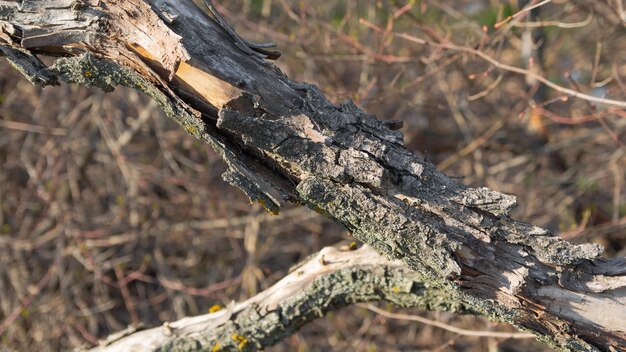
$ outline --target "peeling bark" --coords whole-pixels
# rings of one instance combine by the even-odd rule
[[[626,348],[626,262],[623,257],[612,260],[601,259],[602,249],[592,244],[573,245],[552,236],[547,230],[509,218],[509,212],[516,202],[514,197],[485,188],[468,188],[435,169],[433,165],[416,157],[404,147],[401,133],[359,109],[351,100],[339,106],[332,105],[315,86],[291,81],[275,67],[238,49],[228,35],[189,0],[27,0],[0,2],[0,49],[34,84],[53,85],[57,78],[73,83],[94,85],[109,91],[117,85],[125,85],[150,95],[189,133],[213,146],[230,166],[223,178],[275,213],[286,202],[298,202],[331,217],[387,258],[403,260],[425,284],[447,291],[448,298],[476,312],[532,332],[554,346],[568,350],[622,350]],[[37,57],[38,53],[62,57],[48,68]]]
[[[228,306],[217,312],[165,324],[159,327],[141,331],[131,331],[121,336],[114,336],[93,351],[103,352],[114,351],[188,351],[192,350],[255,351],[271,346],[309,322],[329,312],[358,302],[386,300],[403,307],[418,307],[467,313],[467,309],[455,301],[446,299],[446,289],[427,287],[419,281],[419,276],[399,260],[391,261],[379,255],[369,247],[365,246],[355,251],[341,251],[329,246],[291,270],[290,274],[268,289],[246,301]]]

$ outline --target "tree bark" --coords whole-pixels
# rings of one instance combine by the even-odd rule
[[[446,290],[425,286],[419,279],[419,275],[399,260],[391,261],[377,254],[371,247],[364,246],[356,250],[328,247],[292,269],[289,274],[270,288],[243,302],[230,305],[216,312],[164,324],[163,326],[141,331],[135,328],[104,341],[94,352],[133,351],[167,351],[210,350],[255,351],[271,346],[309,322],[329,312],[354,303],[384,299],[400,306],[454,311],[461,313],[471,312],[454,300],[445,298]],[[515,334],[501,333],[507,337],[515,337]]]
[[[223,178],[276,214],[285,202],[301,203],[336,220],[386,258],[402,260],[424,284],[445,293],[446,298],[472,311],[535,333],[538,338],[564,350],[626,350],[626,258],[601,259],[602,249],[592,244],[573,245],[556,238],[542,228],[510,219],[509,212],[516,203],[515,197],[485,188],[469,188],[438,171],[433,165],[416,157],[404,147],[401,134],[362,110],[350,101],[335,107],[312,85],[292,81],[274,66],[238,47],[230,36],[190,0],[24,0],[0,2],[0,50],[33,84],[50,85],[65,82],[96,86],[109,91],[122,84],[152,96],[170,117],[179,123],[188,133],[210,144],[230,166]],[[48,66],[37,58],[41,54],[58,57]]]

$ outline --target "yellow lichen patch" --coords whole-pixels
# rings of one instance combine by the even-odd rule
[[[238,350],[243,350],[247,344],[248,343],[248,339],[241,335],[235,334],[232,337],[233,340],[238,343]]]
[[[185,125],[184,128],[185,129],[187,133],[194,135],[197,133],[197,129],[194,126],[190,125]]]
[[[399,293],[399,291],[400,291],[398,287],[393,287],[392,290],[393,293]]]
[[[218,304],[214,305],[209,308],[209,312],[212,313],[222,310],[224,308],[220,305],[216,305]]]
[[[221,350],[221,345],[218,343],[217,343],[212,347],[211,351],[213,352],[217,352]]]
[[[90,77],[92,76],[92,72],[88,70],[89,71],[85,71],[84,74],[86,77]]]

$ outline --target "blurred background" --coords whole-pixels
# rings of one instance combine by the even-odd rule
[[[294,264],[327,245],[350,240],[349,234],[332,222],[308,210],[292,206],[273,217],[220,179],[226,165],[206,146],[186,134],[143,95],[121,87],[108,95],[94,89],[66,85],[42,89],[31,85],[2,59],[0,70],[0,350],[55,350],[91,346],[108,335],[136,322],[154,326],[189,315],[205,314],[214,306],[248,298],[278,281]],[[564,97],[563,89],[583,92],[594,97],[626,101],[626,16],[622,0],[527,1],[359,0],[298,1],[294,0],[215,0],[217,8],[245,39],[277,42],[283,55],[276,64],[293,79],[315,83],[336,103],[349,99],[384,120],[403,119],[406,146],[467,185],[488,187],[517,196],[520,204],[513,216],[547,228],[559,236],[575,242],[596,242],[605,246],[607,257],[626,255],[626,110],[605,103]],[[361,307],[349,307],[310,324],[269,351],[544,351],[548,347],[532,340],[511,340],[466,336],[419,323],[386,318]],[[383,309],[417,315],[465,329],[484,331],[516,331],[512,327],[475,317],[416,310],[400,310],[380,302]],[[554,89],[538,84],[544,78],[559,86]],[[513,73],[506,65],[516,66],[532,74]]]

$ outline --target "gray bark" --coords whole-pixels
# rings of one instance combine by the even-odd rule
[[[159,102],[167,114],[188,132],[211,145],[230,166],[223,178],[275,213],[288,201],[303,204],[336,220],[386,258],[402,260],[425,285],[446,291],[446,299],[496,320],[508,322],[563,350],[622,350],[626,348],[626,258],[601,259],[602,249],[594,245],[573,245],[552,236],[547,230],[509,218],[509,212],[516,203],[515,197],[485,188],[469,188],[440,172],[431,164],[416,157],[404,147],[401,134],[349,102],[335,107],[312,85],[294,82],[270,64],[239,49],[231,38],[190,0],[25,0],[21,1],[0,1],[0,47],[6,57],[35,84],[55,84],[57,80],[100,87],[108,91],[121,84],[144,92]],[[61,57],[48,67],[37,58],[38,53]]]
[[[141,331],[133,330],[111,338],[92,351],[104,352],[123,351],[146,351],[229,350],[236,351],[261,349],[274,344],[314,319],[321,317],[326,313],[354,303],[384,299],[400,306],[447,310],[463,313],[470,312],[453,300],[445,298],[445,289],[427,287],[419,281],[419,275],[399,260],[391,261],[379,255],[369,247],[365,246],[357,250],[339,250],[329,246],[291,270],[290,274],[265,291],[243,302],[231,305],[217,312],[179,320],[159,327]]]

